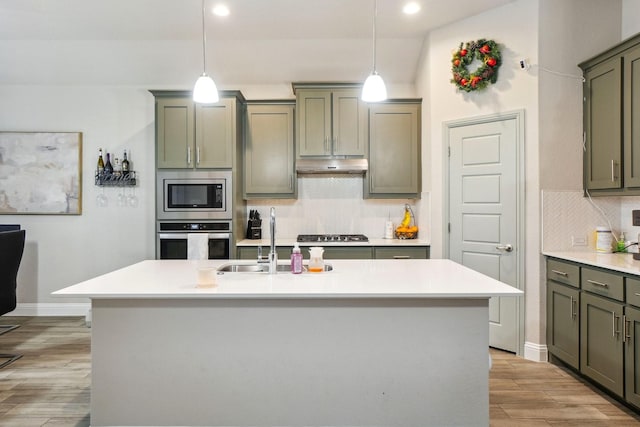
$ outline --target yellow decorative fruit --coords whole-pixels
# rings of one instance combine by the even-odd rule
[[[410,211],[408,205],[405,205],[405,210],[403,219],[400,225],[403,227],[408,227],[411,221],[411,216]]]

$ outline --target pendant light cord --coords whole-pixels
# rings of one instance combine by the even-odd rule
[[[376,71],[376,28],[377,6],[377,0],[374,0],[374,6],[373,27],[373,72],[375,75]]]
[[[206,74],[206,42],[205,21],[205,2],[206,1],[202,0],[202,35],[203,63],[203,74]]]

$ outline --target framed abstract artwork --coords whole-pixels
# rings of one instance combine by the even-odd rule
[[[0,132],[0,214],[53,214],[80,215],[82,206],[81,192],[82,188],[81,164],[82,154],[82,132]]]

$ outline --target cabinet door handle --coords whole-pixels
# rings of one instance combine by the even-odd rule
[[[329,142],[329,137],[327,136],[325,136],[324,143],[324,147],[325,153],[328,152]]]
[[[612,312],[613,328],[612,327],[613,337],[616,337],[620,332],[618,329],[618,324],[617,319],[619,319],[619,317],[618,315],[617,317],[615,312]]]
[[[189,147],[191,146],[187,147],[187,164],[190,165],[191,163],[191,147]]]
[[[635,296],[639,296],[640,298],[640,293],[634,293]]]
[[[587,282],[601,287],[608,288],[609,286],[608,284],[588,279]]]
[[[616,164],[615,160],[612,159],[611,162],[611,180],[612,182],[616,182],[617,181],[617,177],[615,172],[616,166],[615,168]]]
[[[292,190],[293,188],[293,175],[290,174],[289,185],[289,189]]]
[[[333,154],[337,154],[338,152],[338,140],[336,136],[334,136],[333,139]]]
[[[199,165],[200,163],[200,148],[198,145],[196,148],[196,165]]]
[[[570,310],[570,317],[571,319],[575,319],[577,316],[577,299],[574,299],[571,295],[570,298],[570,305],[571,303]]]
[[[631,336],[629,335],[630,331],[630,320],[626,318],[626,315],[623,315],[623,342],[630,342],[631,340]]]
[[[554,270],[552,269],[551,271],[556,274],[566,277],[568,277],[568,273],[556,270]]]

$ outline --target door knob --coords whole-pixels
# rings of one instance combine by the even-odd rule
[[[513,247],[511,244],[508,244],[504,245],[500,245],[496,246],[496,249],[500,251],[508,252],[512,252],[513,251]]]

